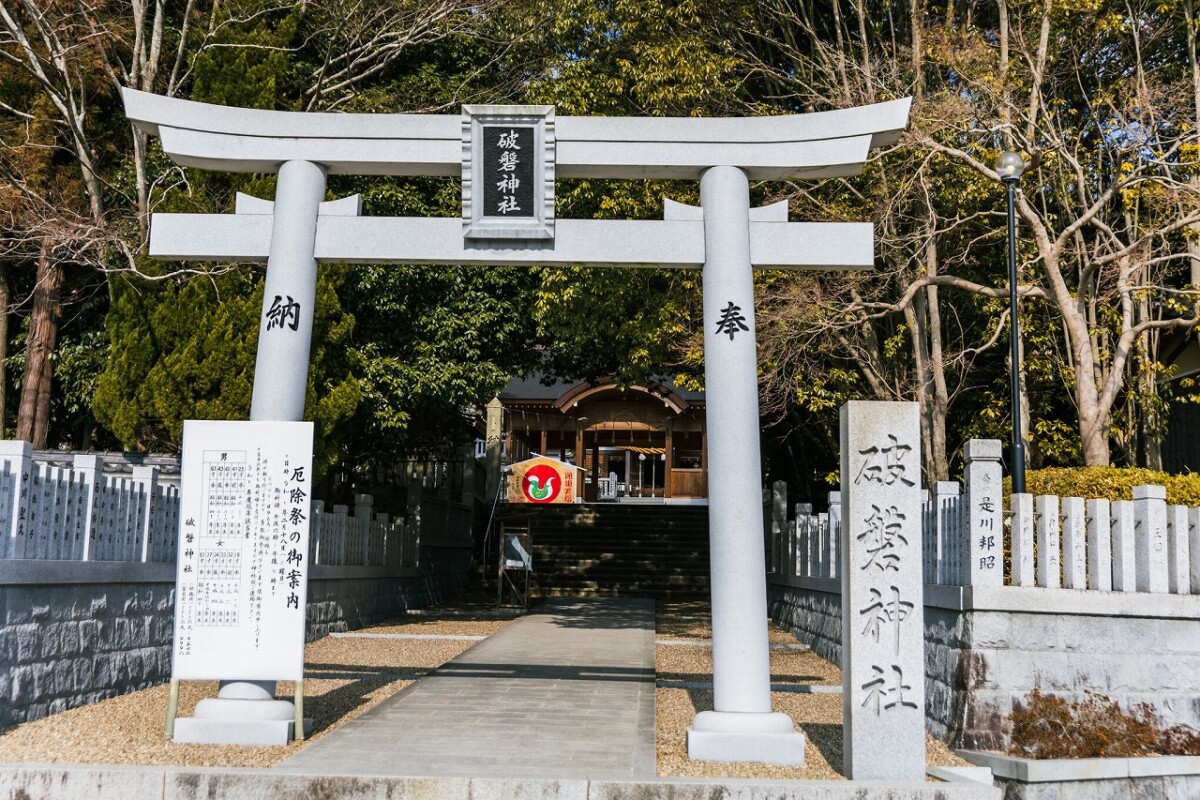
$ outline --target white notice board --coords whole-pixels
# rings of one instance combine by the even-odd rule
[[[313,423],[302,422],[186,421],[184,426],[172,679],[300,680],[303,674],[311,499]]]

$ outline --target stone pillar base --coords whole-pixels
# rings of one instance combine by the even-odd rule
[[[688,757],[693,760],[725,762],[752,761],[783,765],[804,765],[806,739],[803,733],[796,731],[790,717],[782,713],[749,713],[705,711],[697,715],[687,733]]]
[[[173,741],[181,743],[275,746],[287,745],[294,738],[295,708],[292,702],[272,699],[235,699],[218,697],[201,700],[196,708],[194,717],[176,719]],[[311,731],[312,720],[304,719],[305,735]]]
[[[183,744],[214,744],[256,746],[285,746],[294,739],[294,721],[272,720],[224,720],[191,717],[176,719],[173,742]],[[305,718],[304,725],[306,738],[312,731],[312,718]]]

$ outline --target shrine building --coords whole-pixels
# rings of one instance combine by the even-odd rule
[[[677,388],[667,381],[620,387],[611,379],[545,383],[540,376],[512,380],[498,396],[504,410],[503,431],[507,464],[512,464],[538,454],[583,467],[583,498],[587,502],[694,501],[707,498],[707,446],[704,393]]]

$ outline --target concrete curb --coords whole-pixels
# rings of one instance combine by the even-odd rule
[[[1173,776],[1200,776],[1200,756],[1155,756],[1135,758],[1031,759],[980,751],[957,750],[959,756],[976,765],[990,767],[996,778],[1026,783],[1043,783]]]
[[[718,796],[725,800],[937,800],[1000,800],[1003,790],[979,784],[955,783],[886,783],[875,781],[856,782],[669,779],[642,781],[389,777],[291,774],[269,770],[135,766],[0,764],[0,797],[28,800],[202,800],[217,797],[227,800],[308,800],[321,797],[336,797],[340,800],[629,800],[703,800]]]

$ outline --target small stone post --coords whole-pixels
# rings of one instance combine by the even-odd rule
[[[961,536],[961,531],[953,522],[954,516],[951,512],[951,505],[961,492],[958,482],[948,481],[936,481],[933,494],[933,502],[935,541],[933,550],[936,560],[935,583],[945,585],[954,583],[957,577],[955,568],[956,556],[959,550],[956,539]]]
[[[1112,519],[1113,557],[1112,573],[1113,577],[1113,590],[1127,592],[1137,591],[1136,584],[1137,577],[1135,551],[1135,538],[1136,529],[1134,503],[1130,501],[1113,501],[1111,505]]]
[[[966,511],[965,542],[967,561],[964,576],[966,584],[973,586],[1002,586],[1004,581],[1003,568],[1003,525],[1001,503],[1002,493],[1001,442],[997,440],[970,440],[964,448],[965,464],[964,474]]]
[[[841,554],[841,538],[844,534],[843,525],[843,511],[840,491],[833,491],[828,493],[828,517],[827,536],[824,541],[824,548],[823,558],[828,567],[825,577],[836,578],[840,576]]]
[[[1135,544],[1136,584],[1138,592],[1164,593],[1168,592],[1168,574],[1166,516],[1166,488],[1161,486],[1143,485],[1133,487],[1133,497],[1135,524],[1137,532]]]
[[[1085,500],[1079,497],[1067,497],[1062,499],[1063,528],[1062,541],[1064,557],[1063,572],[1063,587],[1070,589],[1087,589],[1087,566]]]
[[[872,402],[855,401],[841,408],[842,544],[842,638],[844,773],[853,780],[923,780],[925,775],[924,607],[923,597],[919,411],[916,403]]]
[[[1190,589],[1189,528],[1186,505],[1170,505],[1167,510],[1168,589],[1171,593],[1188,595]]]
[[[1037,586],[1047,588],[1061,588],[1061,540],[1059,508],[1059,497],[1052,495],[1040,495],[1035,498],[1037,545],[1036,574]]]
[[[1100,591],[1113,591],[1113,562],[1111,528],[1111,503],[1105,499],[1088,499],[1087,504],[1087,528],[1088,574],[1089,589]]]
[[[1012,516],[1011,525],[1011,553],[1012,575],[1011,586],[1037,586],[1034,564],[1034,512],[1033,495],[1028,493],[1012,493],[1010,499]]]
[[[25,508],[27,500],[31,469],[32,447],[30,443],[22,441],[0,440],[0,536],[0,558],[17,558],[17,545],[25,536]]]
[[[1200,508],[1193,508],[1188,511],[1189,566],[1190,584],[1194,592],[1200,594]]]

